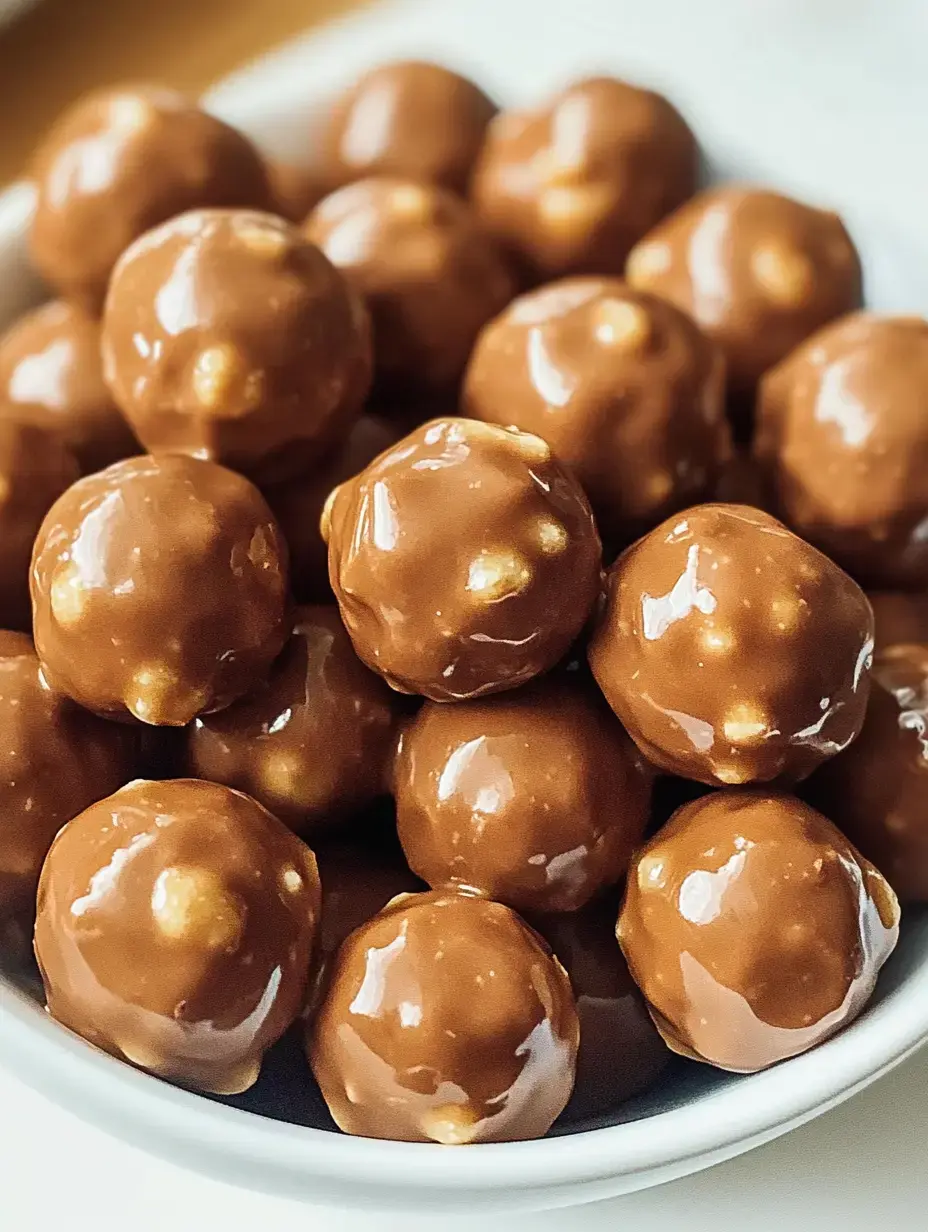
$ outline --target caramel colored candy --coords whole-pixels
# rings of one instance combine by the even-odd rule
[[[895,895],[879,872],[852,847],[830,821],[794,797],[755,790],[714,793],[680,809],[640,853],[630,876],[617,933],[633,976],[649,1002],[663,1035],[673,1050],[731,1071],[753,1072],[810,1049],[845,1026],[862,1011],[898,938],[899,910]]]
[[[542,1137],[566,1104],[573,1084],[579,1033],[576,1010],[568,978],[540,938],[507,907],[474,896],[431,892],[400,899],[348,937],[335,959],[326,996],[308,1036],[309,1060],[330,1111],[341,1130],[368,1137],[437,1142],[448,1145]]]
[[[139,780],[83,812],[60,833],[49,854],[39,887],[36,950],[52,1016],[96,1045],[155,1074],[207,1092],[231,1094],[245,1090],[257,1080],[264,1051],[280,1037],[301,1010],[319,917],[320,884],[313,852],[249,797],[217,785],[182,779],[157,782]]]
[[[345,623],[359,657],[395,687],[440,701],[464,699],[516,687],[555,665],[581,630],[599,589],[601,548],[589,506],[577,480],[552,459],[549,448],[539,437],[463,419],[443,419],[424,424],[336,490],[323,515],[323,534],[328,538],[330,579]]]
[[[861,729],[867,700],[874,633],[871,607],[857,585],[831,561],[761,510],[737,505],[701,505],[669,519],[625,552],[609,571],[605,604],[589,646],[589,664],[607,699],[647,759],[666,771],[713,785],[802,779],[824,760],[845,748]]]
[[[928,593],[887,592],[867,592],[875,618],[875,642],[877,651],[898,644],[928,642]]]

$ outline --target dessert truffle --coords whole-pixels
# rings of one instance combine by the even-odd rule
[[[678,111],[661,95],[609,77],[595,77],[572,84],[535,110],[501,112],[490,126],[474,175],[472,191],[477,212],[486,227],[521,259],[530,275],[540,281],[570,273],[621,274],[630,249],[641,237],[696,190],[699,158],[695,137]]]
[[[82,812],[60,832],[48,856],[40,881],[35,944],[52,1016],[94,1044],[157,1075],[206,1092],[234,1095],[256,1081],[264,1051],[281,1036],[302,1008],[319,915],[320,885],[314,854],[269,813],[244,794],[194,780],[138,781]]]
[[[123,254],[114,271],[105,307],[102,340],[104,375],[113,395],[143,444],[151,452],[183,452],[220,462],[266,483],[283,481],[312,468],[350,428],[370,388],[371,348],[367,310],[327,259],[291,225],[272,215],[246,211],[202,210],[181,215],[142,237]]]
[[[648,1001],[665,1039],[675,1051],[735,1072],[754,1072],[813,1047],[849,1023],[863,1009],[898,938],[899,910],[895,895],[880,873],[852,847],[829,820],[794,797],[752,789],[712,794],[682,808],[639,854],[631,873],[616,932],[634,977]]]
[[[712,785],[799,780],[854,739],[863,724],[873,647],[873,615],[864,593],[840,568],[769,515],[748,506],[710,504],[695,507],[668,520],[626,551],[609,570],[605,602],[589,645],[589,664],[606,698],[646,757],[665,771]]]
[[[928,642],[928,592],[918,593],[880,591],[867,593],[874,614],[875,626],[875,646],[877,651],[898,644]]]
[[[620,723],[595,693],[564,678],[553,677],[503,697],[446,705],[426,703],[401,735],[394,784],[399,838],[411,868],[432,887],[463,886],[524,912],[573,911],[623,877],[633,850],[643,837],[648,817],[650,780]]]
[[[437,1142],[447,1145],[535,1138],[544,1134],[567,1102],[573,1084],[579,1031],[569,980],[540,937],[505,906],[472,896],[433,891],[400,899],[350,936],[335,958],[327,991],[307,1041],[312,1068],[333,1118],[343,1131],[368,1137]]]
[[[179,213],[197,207],[267,207],[271,199],[263,161],[248,139],[172,89],[145,87],[98,90],[83,97],[63,113],[40,146],[32,162],[37,199],[30,237],[31,256],[41,275],[64,296],[96,312],[102,304],[110,274],[118,257],[141,233]]]
[[[212,463],[182,456],[132,458],[77,482],[51,507],[35,542],[31,579],[36,646],[48,684],[103,717],[134,717],[152,725],[182,726],[200,714],[226,706],[262,681],[289,634],[286,548],[269,508],[249,480]]]
[[[725,410],[724,363],[720,351],[684,313],[655,297],[635,291],[619,279],[569,278],[521,296],[482,330],[468,366],[462,397],[463,412],[476,419],[511,425],[545,438],[560,461],[569,464],[587,491],[603,537],[625,543],[672,511],[707,496],[730,452],[730,435]]]
[[[721,346],[726,355],[730,385],[736,394],[751,394],[760,375],[826,322],[861,306],[862,278],[859,256],[839,216],[773,192],[743,187],[724,186],[705,190],[674,213],[637,244],[629,256],[625,275],[633,285],[669,300],[688,313]]]
[[[516,687],[556,664],[582,629],[599,589],[601,549],[589,504],[577,480],[554,460],[546,443],[536,436],[464,419],[449,418],[424,424],[335,491],[323,514],[323,535],[328,539],[330,580],[358,656],[396,688],[442,701],[463,699]]]

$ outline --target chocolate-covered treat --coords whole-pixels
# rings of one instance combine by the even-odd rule
[[[642,840],[648,817],[650,780],[621,725],[596,694],[564,678],[552,678],[503,697],[448,706],[427,702],[405,730],[399,744],[394,783],[399,837],[411,868],[434,888],[452,885],[467,887],[521,911],[544,912],[573,911],[623,877],[634,847]]]
[[[519,256],[532,276],[539,281],[570,273],[621,274],[629,250],[643,235],[696,190],[699,152],[692,131],[672,104],[661,95],[612,78],[596,77],[576,82],[535,110],[502,112],[490,126],[474,176],[473,195],[478,214],[489,230]]]
[[[625,275],[633,285],[669,300],[688,313],[724,350],[728,364],[729,383],[736,394],[750,395],[760,375],[821,326],[861,305],[862,277],[858,254],[839,216],[765,190],[724,186],[705,190],[674,213],[637,244],[629,256]]]
[[[100,328],[98,322],[77,307],[62,301],[53,301],[23,316],[0,340],[0,416],[34,424],[57,436],[76,457],[83,473],[93,472],[140,451],[130,428],[113,401],[103,380],[100,352]]]
[[[139,719],[153,725],[182,726],[200,714],[224,707],[262,682],[288,635],[286,548],[269,508],[250,481],[215,464],[182,456],[131,458],[74,484],[51,508],[35,541],[31,579],[36,646],[48,684],[104,717]]]
[[[599,589],[601,548],[589,505],[577,481],[553,459],[546,443],[536,436],[464,419],[449,418],[424,424],[335,491],[323,514],[323,535],[328,539],[330,578],[346,626],[359,656],[396,688],[442,701],[464,699],[516,687],[555,665],[580,632]]]
[[[146,448],[153,452],[182,452],[224,463],[265,483],[280,482],[311,469],[348,430],[358,414],[371,382],[371,348],[367,310],[326,258],[292,226],[276,216],[247,211],[203,210],[181,215],[142,237],[123,254],[115,269],[106,302],[102,340],[104,376],[116,400]]]
[[[480,229],[468,205],[448,190],[410,180],[382,177],[354,182],[322,200],[307,220],[305,231],[364,298],[372,315],[377,387],[383,392],[421,396],[452,389],[461,376],[479,329],[509,302],[515,291],[514,279],[499,249]]]
[[[35,944],[51,1015],[90,1042],[157,1075],[208,1092],[234,1094],[249,1088],[257,1079],[264,1051],[281,1036],[302,1008],[319,916],[320,887],[314,854],[269,813],[245,795],[217,785],[182,779],[159,782],[138,780],[86,810],[62,830],[49,853],[39,887]]]
[[[397,696],[358,660],[335,606],[299,608],[292,637],[271,670],[270,679],[240,701],[217,714],[199,716],[188,731],[188,767],[190,774],[247,792],[297,832],[306,834],[354,814],[388,790],[388,766],[392,762],[397,718]]]
[[[578,1040],[577,1016],[569,980],[540,938],[507,907],[473,896],[434,891],[401,899],[349,936],[334,961],[326,995],[307,1040],[311,1064],[331,1114],[343,1131],[368,1137],[437,1142],[447,1145],[535,1138],[544,1134],[567,1102],[573,1084]]]
[[[335,102],[321,143],[324,175],[333,188],[370,175],[401,176],[439,185],[461,193],[465,191],[488,124],[496,111],[495,104],[471,81],[439,65],[425,62],[404,61],[381,65],[366,73]]]
[[[880,591],[867,593],[874,614],[875,624],[875,645],[877,651],[898,644],[928,642],[928,592],[918,593]]]
[[[295,224],[302,224],[312,209],[326,193],[318,169],[297,164],[275,161],[266,164],[274,210],[277,214]]]
[[[626,551],[608,572],[606,600],[588,650],[590,666],[607,699],[647,759],[668,772],[713,785],[800,779],[852,742],[864,720],[873,647],[873,615],[864,593],[840,568],[769,515],[749,506],[710,504],[695,507],[668,520]]]
[[[620,280],[586,277],[563,280],[519,297],[481,332],[468,367],[462,398],[463,412],[477,419],[511,425],[545,438],[560,461],[570,465],[586,490],[605,539],[624,543],[673,510],[706,496],[730,452],[730,436],[725,412],[724,365],[719,349],[682,312],[655,297],[634,291]]]
[[[648,1000],[660,1031],[675,1051],[735,1072],[754,1072],[813,1047],[849,1023],[863,1008],[898,937],[899,909],[895,895],[880,873],[852,847],[829,820],[792,796],[754,791],[717,792],[682,808],[638,855],[637,866],[630,873],[617,933],[634,978]]]
[[[96,312],[102,304],[110,273],[119,255],[143,232],[171,217],[191,208],[236,206],[264,208],[270,204],[270,191],[262,159],[247,138],[172,89],[140,87],[98,90],[78,100],[57,121],[34,156],[32,173],[38,195],[30,236],[31,257],[43,277],[63,295]]]
[[[876,587],[928,588],[928,321],[918,317],[883,317],[862,313],[848,317],[817,333],[765,377],[759,390],[756,454],[767,469],[779,511],[787,522],[861,580]]]

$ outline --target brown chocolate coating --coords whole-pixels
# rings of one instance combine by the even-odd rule
[[[566,1104],[573,1084],[579,1029],[568,978],[541,939],[507,907],[473,896],[434,891],[398,900],[347,939],[334,961],[327,992],[308,1037],[309,1060],[333,1118],[343,1131],[369,1137],[450,1144],[535,1138],[543,1135]]]
[[[856,851],[829,820],[793,796],[755,791],[716,792],[682,808],[639,854],[636,869],[631,874],[616,932],[634,978],[651,1005],[655,1020],[672,1049],[728,1070],[751,1073],[809,1049],[847,1025],[866,1005],[880,969],[898,941],[899,904],[883,876]]]
[[[142,237],[123,254],[115,269],[106,302],[102,340],[104,376],[116,400],[147,450],[182,452],[224,463],[263,482],[280,482],[311,469],[347,431],[358,414],[371,382],[371,348],[367,310],[326,258],[291,225],[275,216],[248,211],[206,210],[183,214]]]
[[[52,1016],[98,1046],[160,1076],[205,1091],[230,1094],[246,1090],[257,1079],[264,1051],[281,1036],[301,1010],[320,913],[320,885],[314,854],[269,813],[244,794],[195,780],[137,781],[78,815],[58,836],[45,863],[39,890],[35,945]]]
[[[642,839],[648,818],[650,783],[634,747],[617,720],[597,695],[565,678],[552,677],[520,692],[451,706],[426,703],[401,735],[394,784],[399,838],[412,870],[433,887],[463,886],[524,912],[571,912],[623,877],[633,850]]]
[[[202,111],[193,101],[170,89],[145,86],[98,90],[76,101],[56,122],[34,156],[33,173],[38,198],[30,236],[31,257],[43,277],[63,295],[96,312],[102,305],[110,273],[119,255],[141,234],[172,216],[197,207],[264,207],[270,204],[270,192],[263,161],[251,143],[239,132]]]
[[[295,224],[302,224],[310,212],[325,194],[326,190],[318,169],[279,161],[267,163],[267,173],[269,178],[274,211],[282,217]]]
[[[588,494],[604,538],[625,542],[671,512],[707,495],[731,449],[724,397],[724,365],[720,351],[681,311],[652,296],[634,291],[619,279],[569,278],[521,296],[481,332],[468,367],[462,398],[463,412],[480,420],[512,425],[545,438],[558,458],[573,469]]]
[[[572,84],[535,110],[503,112],[491,123],[471,187],[477,213],[488,229],[518,255],[538,281],[573,273],[621,274],[629,251],[641,237],[696,190],[699,154],[693,133],[673,105],[661,95],[609,77],[593,77]]]
[[[99,323],[77,307],[64,301],[52,301],[20,318],[0,340],[0,416],[31,423],[58,437],[77,459],[83,473],[96,471],[140,451],[130,428],[113,401],[103,381]]]
[[[928,323],[920,317],[883,317],[862,313],[848,317],[817,333],[765,377],[759,390],[756,455],[767,469],[780,515],[798,532],[815,543],[861,580],[876,587],[928,587]]]
[[[772,192],[742,187],[724,186],[705,190],[674,213],[637,244],[629,256],[625,275],[633,285],[667,299],[691,315],[726,354],[730,385],[735,393],[749,394],[762,374],[822,325],[861,305],[862,277],[858,254],[839,216]]]
[[[461,376],[479,329],[508,303],[515,292],[514,278],[498,247],[480,229],[468,205],[447,189],[397,178],[379,177],[354,182],[323,199],[307,219],[304,233],[317,244],[365,300],[372,316],[377,387],[384,391],[421,396],[452,389]]]
[[[182,456],[131,458],[74,484],[51,508],[35,541],[31,580],[36,646],[48,684],[103,717],[134,717],[152,725],[182,726],[201,713],[225,707],[261,682],[288,636],[286,547],[268,506],[249,481],[212,463]]]
[[[712,785],[799,780],[854,740],[864,720],[874,636],[872,611],[862,591],[840,568],[769,515],[749,506],[710,504],[695,507],[666,521],[628,550],[615,562],[607,578],[607,597],[588,649],[590,666],[607,699],[647,759],[665,771]]]
[[[928,593],[913,594],[904,592],[879,591],[868,593],[868,599],[874,612],[875,626],[875,647],[877,652],[896,644],[928,642]]]
[[[323,533],[328,539],[330,579],[346,626],[360,658],[399,690],[420,693],[437,701],[460,700],[516,687],[555,665],[580,632],[599,589],[601,548],[589,505],[577,481],[552,458],[548,446],[538,437],[469,420],[448,418],[421,426],[336,490],[323,518]]]
[[[340,619],[336,606],[299,608],[291,638],[271,670],[269,680],[240,701],[216,714],[197,717],[188,732],[188,770],[192,776],[224,784],[248,793],[298,833],[305,834],[354,815],[387,790],[387,769],[392,760],[398,715],[396,695],[358,660]]]
[[[488,124],[496,112],[496,106],[473,82],[439,65],[425,62],[408,61],[383,64],[365,73],[335,102],[322,141],[322,172],[333,188],[370,175],[409,177],[464,193]]]

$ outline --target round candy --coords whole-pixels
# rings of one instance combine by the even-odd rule
[[[74,484],[51,508],[35,541],[31,579],[36,645],[47,683],[103,717],[134,717],[152,725],[183,726],[199,714],[224,707],[262,682],[288,635],[286,547],[269,509],[249,480],[208,462],[180,456],[131,458]]]
[[[271,670],[268,682],[220,713],[197,717],[188,732],[188,767],[190,774],[246,791],[298,833],[308,833],[356,813],[387,790],[387,770],[393,754],[397,718],[396,695],[358,660],[335,606],[299,608],[292,637]]]
[[[928,642],[928,593],[887,592],[868,592],[868,598],[874,613],[875,625],[875,643],[877,651],[898,644]]]
[[[477,212],[490,231],[515,252],[538,281],[569,273],[621,274],[630,249],[651,227],[695,192],[699,155],[694,135],[676,108],[663,96],[608,77],[595,77],[572,84],[536,110],[503,112],[492,122],[474,175],[473,194]]]
[[[398,689],[440,700],[462,699],[513,688],[555,665],[579,634],[599,590],[601,548],[588,502],[576,479],[552,459],[549,448],[539,437],[463,419],[443,419],[424,424],[335,491],[323,517],[323,534],[328,539],[330,578],[344,621],[359,656]]]
[[[767,470],[779,511],[786,521],[859,578],[875,586],[928,587],[928,433],[928,321],[917,317],[882,317],[857,313],[818,333],[763,379],[758,400],[758,432],[754,451]]]
[[[720,351],[685,315],[666,302],[632,290],[620,280],[586,277],[563,280],[522,296],[482,330],[469,364],[461,402],[465,413],[483,421],[510,424],[545,438],[558,458],[571,467],[585,487],[604,537],[626,542],[671,511],[706,496],[730,452],[730,434],[725,414],[724,365]]]
[[[682,808],[641,852],[630,877],[616,932],[634,977],[648,1001],[666,1041],[675,1051],[738,1073],[757,1071],[813,1047],[849,1023],[863,1009],[898,938],[899,910],[895,895],[879,872],[858,854],[829,820],[792,796],[754,791],[714,793]]]
[[[311,469],[350,428],[367,393],[371,371],[369,324],[364,306],[325,257],[285,220],[257,212],[206,210],[183,214],[142,237],[123,254],[115,269],[105,307],[102,342],[105,380],[147,450],[189,453],[226,464],[263,482],[279,482]]]
[[[507,907],[472,896],[430,891],[398,900],[349,937],[334,960],[328,990],[308,1037],[309,1060],[330,1111],[341,1130],[366,1137],[438,1142],[447,1145],[542,1137],[565,1106],[573,1084],[578,1041],[577,1015],[568,978],[539,937]]]
[[[864,719],[874,636],[872,611],[862,591],[841,569],[770,516],[749,506],[700,505],[668,520],[626,551],[609,571],[606,600],[588,649],[590,666],[606,698],[646,757],[665,771],[712,785],[801,779],[856,738]]]
[[[155,1074],[207,1092],[233,1094],[248,1089],[258,1078],[264,1051],[280,1037],[301,1010],[320,910],[319,878],[313,853],[265,810],[244,794],[193,779],[158,782],[138,780],[83,812],[61,831],[49,854],[39,886],[36,951],[52,1016],[92,1043]]]
[[[263,161],[251,143],[240,133],[206,113],[181,94],[161,87],[103,89],[79,99],[59,118],[34,156],[33,174],[38,197],[30,236],[31,256],[42,276],[67,298],[77,300],[96,312],[102,304],[110,273],[119,255],[144,231],[185,210],[205,206],[250,206],[262,208],[271,202]]]
[[[394,777],[398,834],[411,869],[433,887],[464,886],[521,911],[546,912],[573,911],[623,877],[634,847],[642,840],[648,817],[650,782],[620,724],[595,693],[562,678],[552,678],[526,690],[491,699],[452,706],[426,703],[402,734]]]
[[[761,374],[822,325],[861,305],[862,279],[859,257],[840,217],[772,192],[726,186],[703,191],[659,225],[631,251],[625,272],[634,286],[667,299],[688,313],[725,350],[730,384],[737,394],[750,394]]]
[[[447,190],[409,180],[381,177],[357,181],[325,198],[309,216],[304,230],[364,298],[372,315],[377,387],[395,394],[423,395],[452,389],[461,376],[480,327],[507,304],[516,290],[512,275],[496,245],[480,230],[467,204]]]

